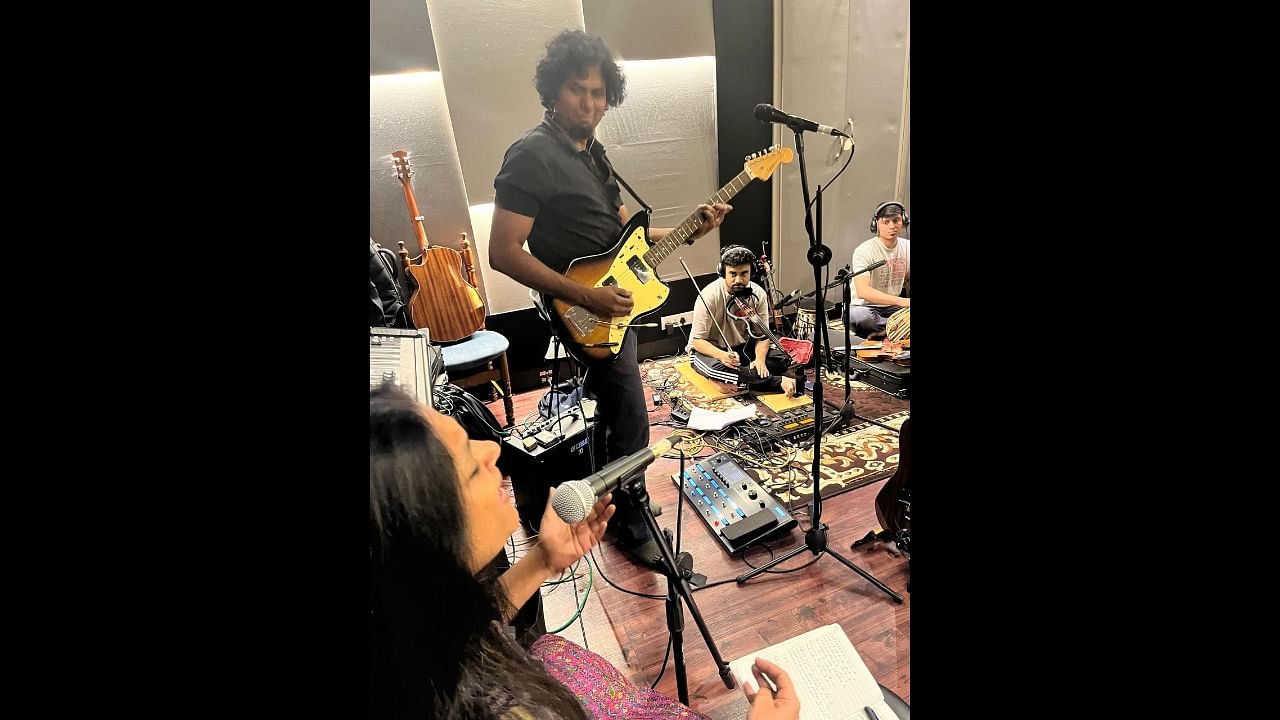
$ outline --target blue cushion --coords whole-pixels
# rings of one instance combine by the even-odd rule
[[[508,350],[509,342],[506,337],[496,332],[485,330],[478,330],[468,339],[453,345],[441,347],[446,369],[451,372],[465,370],[492,360]]]

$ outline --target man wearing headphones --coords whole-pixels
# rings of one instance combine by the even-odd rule
[[[848,314],[848,322],[856,335],[867,337],[873,333],[883,333],[888,318],[901,308],[910,306],[909,290],[904,294],[904,286],[909,289],[910,269],[910,246],[908,237],[898,237],[910,221],[903,205],[895,201],[879,204],[871,218],[870,231],[876,235],[860,244],[853,251],[851,267],[853,273],[883,260],[885,264],[872,271],[853,277],[852,299]]]
[[[693,324],[686,350],[693,354],[693,367],[703,375],[721,382],[740,384],[758,390],[775,390],[780,387],[789,396],[797,395],[795,379],[781,375],[791,366],[791,358],[773,345],[755,321],[738,315],[731,297],[736,296],[755,311],[755,316],[766,324],[771,311],[768,297],[762,287],[751,280],[757,257],[745,247],[734,245],[723,250],[719,263],[720,283],[709,283],[702,291],[693,308]]]

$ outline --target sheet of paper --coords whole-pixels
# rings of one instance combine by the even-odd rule
[[[756,415],[756,409],[754,405],[746,405],[735,409],[721,412],[711,411],[696,407],[692,409],[687,424],[688,429],[718,431],[734,423],[749,419]]]
[[[756,684],[750,668],[756,657],[762,657],[778,665],[788,673],[796,687],[801,720],[869,720],[864,707],[871,707],[880,720],[898,720],[897,716],[885,701],[876,681],[839,625],[834,623],[811,631],[732,661],[729,666],[739,683],[749,681]]]

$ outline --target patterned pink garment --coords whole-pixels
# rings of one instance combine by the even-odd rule
[[[559,636],[548,634],[538,639],[531,648],[531,654],[542,662],[550,675],[574,693],[592,718],[625,718],[631,720],[701,719],[710,720],[708,716],[695,712],[677,701],[648,688],[633,684],[606,659]]]

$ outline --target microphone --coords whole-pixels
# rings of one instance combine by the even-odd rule
[[[554,511],[564,522],[572,524],[583,521],[599,498],[617,488],[622,480],[647,466],[671,449],[672,443],[669,438],[609,464],[598,472],[585,478],[562,483],[554,493],[552,502]]]
[[[887,261],[883,260],[880,260],[858,271],[850,273],[848,277],[852,277],[858,275],[871,271],[885,265]]]
[[[794,131],[808,131],[848,138],[850,137],[843,132],[830,126],[821,125],[809,120],[796,116],[790,115],[777,109],[770,105],[762,103],[755,106],[754,115],[760,122],[785,124]]]
[[[796,301],[800,294],[801,290],[796,289],[784,297],[778,304],[778,309],[786,307]]]

